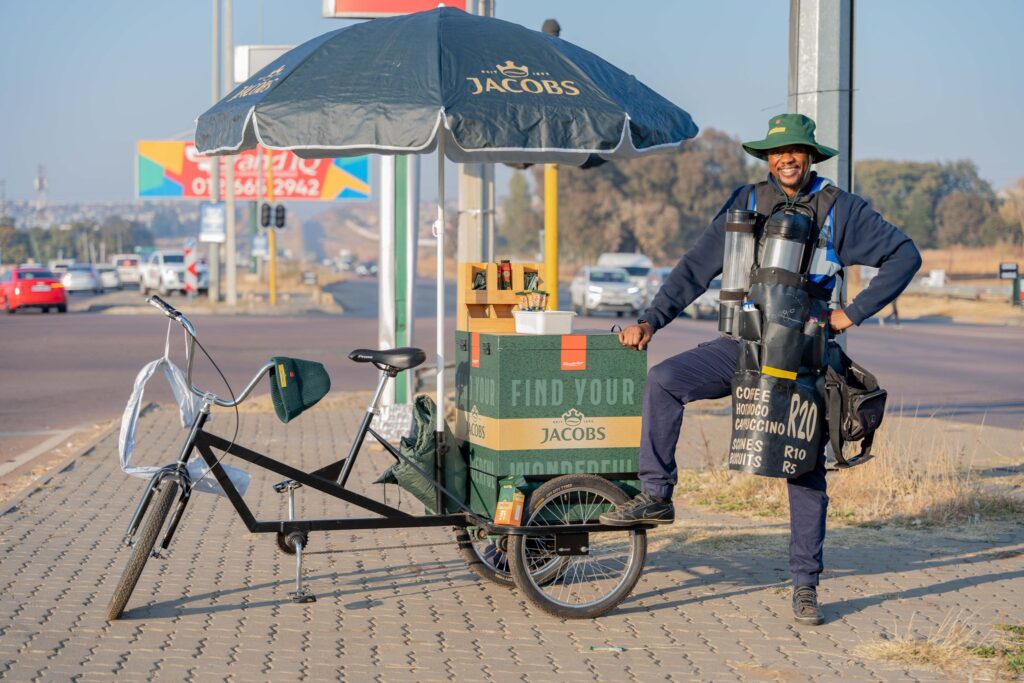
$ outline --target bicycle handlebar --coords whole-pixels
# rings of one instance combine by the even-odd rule
[[[192,393],[222,407],[235,407],[247,397],[264,374],[272,370],[273,364],[268,361],[234,400],[223,400],[211,392],[204,392],[194,385],[192,381],[192,375],[194,356],[194,347],[196,343],[196,334],[195,327],[187,317],[158,296],[153,295],[145,299],[148,303],[162,312],[169,318],[181,324],[187,333],[188,339],[186,350],[186,381]]]
[[[147,303],[162,311],[168,317],[177,320],[182,317],[182,313],[171,306],[157,295],[153,295],[146,299]]]

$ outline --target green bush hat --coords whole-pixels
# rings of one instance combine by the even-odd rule
[[[765,139],[743,143],[744,150],[753,156],[763,160],[767,160],[767,152],[774,149],[791,145],[803,145],[812,149],[812,163],[819,163],[837,155],[839,151],[817,143],[814,136],[816,125],[812,119],[802,114],[787,114],[775,115],[769,120],[768,131]]]

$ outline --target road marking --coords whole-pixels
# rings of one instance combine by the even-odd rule
[[[32,436],[44,436],[64,433],[68,430],[51,429],[47,430],[41,430],[18,432],[0,432],[0,438],[12,438]]]
[[[94,423],[88,422],[67,429],[59,430],[41,430],[21,432],[0,432],[0,438],[9,437],[42,436],[51,435],[51,437],[38,445],[0,464],[0,477],[5,476],[16,469],[53,449],[76,434],[92,427]]]

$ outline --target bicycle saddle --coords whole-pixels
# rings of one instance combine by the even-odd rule
[[[426,358],[425,352],[421,348],[409,347],[381,350],[359,349],[353,350],[348,357],[355,362],[368,362],[393,368],[397,370],[405,370],[416,367],[424,362]]]

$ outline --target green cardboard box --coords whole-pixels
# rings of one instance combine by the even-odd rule
[[[456,438],[461,443],[470,467],[469,501],[475,512],[491,515],[497,507],[499,480],[510,475],[524,475],[530,484],[562,474],[593,473],[613,476],[629,493],[635,493],[644,381],[647,369],[647,352],[625,348],[619,343],[617,332],[583,331],[570,335],[527,335],[456,332]]]

